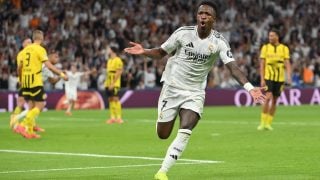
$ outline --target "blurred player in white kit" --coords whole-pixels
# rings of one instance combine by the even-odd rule
[[[72,64],[70,68],[70,71],[66,71],[66,73],[69,79],[68,81],[65,81],[65,93],[68,105],[67,109],[65,113],[66,115],[71,116],[72,114],[72,112],[71,111],[77,99],[77,88],[80,82],[81,75],[82,76],[87,75],[95,71],[78,72],[77,70],[77,66],[74,64]]]

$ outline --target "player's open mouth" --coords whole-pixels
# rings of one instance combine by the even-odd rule
[[[200,22],[200,27],[205,27],[206,25],[207,24],[203,21]]]

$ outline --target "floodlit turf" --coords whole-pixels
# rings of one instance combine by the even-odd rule
[[[153,178],[169,145],[176,134],[178,124],[169,140],[159,140],[155,133],[155,127],[156,109],[123,109],[125,123],[108,125],[104,123],[107,118],[108,111],[75,111],[73,116],[67,118],[62,111],[53,111],[43,112],[37,122],[46,130],[41,139],[27,140],[18,135],[11,132],[8,127],[9,113],[0,113],[0,179],[93,179],[138,180],[145,179],[149,180]],[[283,179],[320,179],[320,106],[310,106],[286,107],[280,106],[273,124],[274,131],[270,132],[266,131],[261,132],[256,130],[259,121],[260,107],[239,108],[233,107],[206,107],[204,116],[194,131],[187,148],[178,164],[173,167],[168,174],[170,180],[249,179],[268,179],[272,180]],[[202,161],[189,161],[194,160],[203,160],[218,161],[221,163],[206,163]]]

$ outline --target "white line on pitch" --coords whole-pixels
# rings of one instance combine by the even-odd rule
[[[44,169],[40,169],[26,170],[8,171],[0,171],[0,174],[4,174],[19,173],[37,172],[45,172],[60,171],[64,171],[79,170],[83,170],[100,169],[104,169],[121,168],[127,168],[142,167],[159,166],[162,164],[142,164],[140,165],[126,165],[114,166],[96,167],[85,167],[67,168],[62,168]],[[197,163],[191,162],[187,163],[187,162],[185,163],[177,163],[175,164],[182,165],[200,164],[205,164],[203,163]]]
[[[201,120],[201,123],[210,124],[226,124],[245,125],[252,124],[256,124],[259,122],[245,121],[230,121],[218,120],[214,120],[204,119],[206,120]],[[320,123],[316,122],[303,122],[291,121],[289,122],[275,122],[272,124],[284,125],[303,126],[320,126]],[[157,121],[154,119],[129,119],[128,122],[133,121],[131,122],[138,123],[142,123],[140,122],[147,123],[154,123]],[[76,121],[88,121],[92,122],[98,120],[96,119],[91,119],[78,117],[76,118],[68,118],[69,120]],[[50,117],[45,119],[56,121],[65,121],[65,119],[61,120],[63,119],[51,118]]]
[[[242,125],[246,125],[257,124],[260,122],[240,121],[232,121],[214,120],[210,120],[206,119],[208,120],[201,120],[200,124],[201,123],[208,124],[227,124]],[[307,122],[309,123],[301,122],[273,122],[273,124],[284,125],[302,126],[320,126],[320,123],[314,122]],[[145,123],[152,123],[156,122],[154,120],[144,119],[139,119],[141,120],[136,119],[133,121],[137,122],[137,121]]]
[[[252,124],[256,125],[258,124],[258,120],[257,122],[245,121],[233,121],[215,120],[211,120],[207,119],[205,120],[201,120],[201,123],[208,124],[226,124],[243,125],[247,125]],[[283,125],[302,126],[320,126],[320,123],[314,122],[307,122],[309,123],[301,122],[294,122],[290,121],[292,122],[274,122],[273,124]],[[128,122],[139,123],[154,123],[157,121],[153,119],[129,119]],[[89,122],[93,122],[97,120],[98,119],[91,119],[78,117],[76,118],[68,118],[68,120],[74,121]],[[45,119],[56,121],[66,121],[65,119],[47,118]]]
[[[55,155],[72,156],[91,157],[104,158],[108,158],[127,159],[133,159],[152,160],[156,160],[161,161],[164,159],[162,158],[147,157],[133,156],[128,156],[110,155],[95,154],[79,153],[74,153],[56,152],[42,152],[32,151],[14,150],[1,150],[0,148],[0,152],[7,153],[11,153],[30,154],[34,154],[51,155]],[[185,159],[179,159],[179,161],[187,162],[200,163],[222,163],[222,161],[203,160]]]

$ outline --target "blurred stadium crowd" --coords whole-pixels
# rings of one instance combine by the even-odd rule
[[[165,41],[174,30],[183,25],[192,25],[196,23],[196,0],[172,0],[168,1],[156,0],[66,0],[0,0],[0,89],[16,90],[17,85],[16,68],[16,56],[21,47],[21,43],[24,38],[30,37],[32,30],[37,29],[44,30],[46,38],[45,45],[48,51],[55,50],[60,53],[60,62],[57,66],[67,70],[71,63],[75,63],[80,71],[91,69],[97,69],[96,73],[83,77],[80,84],[79,89],[104,89],[103,83],[105,78],[106,46],[112,46],[118,47],[120,56],[124,62],[124,72],[122,76],[122,88],[137,89],[156,88],[161,86],[159,81],[167,59],[153,61],[139,57],[128,56],[121,51],[127,46],[129,41],[141,42],[146,47],[158,47]],[[263,43],[267,42],[268,31],[272,26],[280,29],[282,42],[289,45],[293,70],[293,87],[320,86],[320,0],[216,0],[221,13],[215,27],[230,43],[234,56],[241,68],[247,75],[250,81],[255,85],[259,85],[259,51]],[[218,61],[208,76],[208,88],[233,88],[239,86],[231,77],[226,68]],[[63,83],[59,82],[53,86],[49,84],[44,85],[46,89],[63,89]]]

